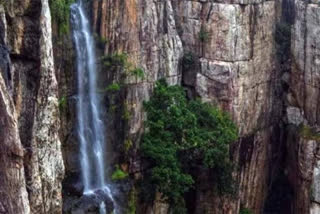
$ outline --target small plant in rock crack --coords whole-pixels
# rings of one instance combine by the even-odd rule
[[[114,83],[110,84],[108,87],[107,85],[106,91],[111,92],[116,92],[120,91],[121,87],[118,83]]]
[[[62,111],[66,109],[67,107],[67,97],[66,96],[62,96],[59,100],[58,102],[59,110]]]
[[[115,171],[113,172],[111,177],[112,181],[117,181],[122,180],[128,177],[129,176],[128,173],[127,173],[120,169],[120,168],[117,164]]]
[[[241,208],[239,212],[239,214],[253,214],[253,213],[250,209],[246,208]]]

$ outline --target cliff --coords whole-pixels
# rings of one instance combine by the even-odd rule
[[[194,189],[185,198],[189,213],[210,213],[233,214],[248,208],[254,213],[320,213],[319,156],[319,82],[318,59],[320,20],[320,6],[314,1],[218,0],[214,2],[205,0],[164,0],[160,1],[140,0],[92,0],[86,4],[97,45],[99,76],[99,87],[104,88],[113,83],[121,83],[121,90],[111,93],[103,92],[109,147],[108,156],[113,165],[118,165],[131,176],[129,180],[116,184],[123,198],[119,199],[125,208],[133,188],[139,189],[137,182],[147,166],[141,156],[139,143],[143,132],[143,123],[146,118],[143,108],[143,101],[150,99],[155,82],[164,77],[169,83],[182,85],[186,90],[189,98],[199,97],[204,101],[214,103],[230,113],[239,130],[239,141],[232,143],[230,156],[236,167],[233,174],[239,190],[232,196],[221,196],[214,191],[207,174],[200,170],[193,173],[198,174]],[[0,213],[57,213],[73,211],[81,194],[79,150],[76,133],[75,107],[76,83],[72,37],[69,32],[61,36],[56,16],[51,21],[48,0],[20,0],[2,3],[0,10],[0,128],[0,148],[6,152],[0,153],[0,159],[6,164],[0,166]],[[130,66],[144,71],[144,77],[129,75],[124,76],[122,70],[106,68],[100,59],[115,53],[127,53]],[[158,197],[153,203],[146,203],[136,200],[137,213],[168,214],[168,205]]]
[[[51,36],[51,21],[48,1],[36,1],[9,1],[4,4],[5,9],[1,13],[1,35],[3,55],[5,60],[1,60],[1,93],[2,97],[1,118],[3,122],[1,130],[2,137],[1,144],[6,152],[1,154],[1,160],[9,166],[2,165],[1,173],[4,180],[1,186],[6,194],[2,200],[1,213],[60,213],[62,208],[61,183],[64,172],[64,167],[61,152],[61,145],[58,137],[59,125],[58,100],[57,82],[54,69]]]

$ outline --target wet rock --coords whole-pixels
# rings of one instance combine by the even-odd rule
[[[106,213],[112,213],[113,209],[114,209],[112,200],[111,200],[105,192],[101,190],[100,190],[98,191],[97,191],[93,194],[88,195],[84,195],[78,198],[72,197],[74,198],[69,198],[65,201],[64,210],[65,213],[80,214],[90,213],[94,214],[95,213],[99,213],[99,211],[101,203],[105,203],[106,211]]]

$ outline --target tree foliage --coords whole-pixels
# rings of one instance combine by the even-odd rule
[[[229,144],[237,139],[237,131],[236,127],[228,115],[219,109],[207,103],[203,103],[199,100],[187,100],[186,95],[182,87],[178,86],[168,86],[164,80],[160,80],[156,84],[153,95],[148,102],[143,103],[147,114],[147,119],[145,123],[146,129],[142,141],[142,151],[144,155],[151,162],[151,170],[146,174],[147,186],[150,186],[152,190],[162,193],[164,199],[170,203],[173,212],[178,213],[184,213],[184,207],[183,194],[189,190],[194,184],[194,179],[188,172],[188,165],[196,163],[214,171],[219,172],[220,178],[231,177],[231,164],[229,158]]]

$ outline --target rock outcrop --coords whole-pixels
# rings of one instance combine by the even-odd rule
[[[0,162],[1,160],[0,168],[0,214],[30,214],[30,209],[28,195],[26,189],[26,183],[23,160],[24,151],[20,141],[16,115],[12,99],[8,92],[8,89],[1,75],[0,76],[0,130],[1,128],[0,137]]]
[[[51,20],[48,0],[35,0],[27,1],[21,0],[19,1],[4,1],[4,9],[0,9],[1,19],[0,29],[1,57],[1,84],[2,109],[1,118],[4,124],[1,129],[1,147],[5,152],[1,158],[2,162],[7,164],[1,165],[1,176],[6,184],[1,183],[2,190],[7,193],[9,198],[1,201],[0,212],[7,213],[62,213],[61,183],[63,178],[64,168],[60,142],[58,136],[59,126],[58,91],[52,49]]]

